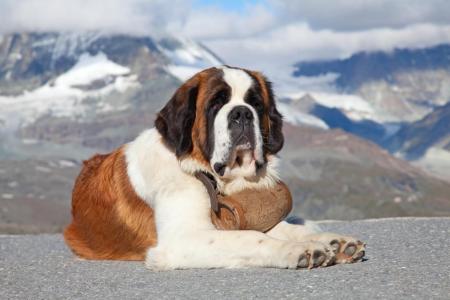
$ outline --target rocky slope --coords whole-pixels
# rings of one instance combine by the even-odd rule
[[[326,130],[304,127],[298,127],[286,124],[285,131],[287,139],[286,145],[281,154],[283,171],[283,177],[287,182],[297,201],[293,212],[308,218],[352,219],[401,216],[445,216],[450,214],[450,185],[445,181],[440,180],[411,165],[406,161],[394,157],[385,150],[372,143],[339,130]]]
[[[385,143],[387,148],[398,155],[412,161],[418,165],[424,167],[445,178],[450,178],[450,103],[440,107],[436,108],[433,112],[429,114],[422,119],[410,124],[406,124],[393,136]]]

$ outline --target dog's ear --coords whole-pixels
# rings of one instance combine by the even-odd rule
[[[179,88],[161,111],[159,112],[155,121],[155,126],[163,138],[167,146],[173,150],[178,158],[191,152],[193,147],[191,133],[196,115],[196,106],[198,91],[198,84],[196,80],[191,80]]]
[[[271,81],[270,83],[265,77],[264,82],[268,97],[268,104],[269,128],[267,138],[264,143],[264,147],[267,152],[271,154],[275,154],[279,152],[283,146],[284,142],[284,138],[282,130],[282,116],[277,109],[273,93]]]

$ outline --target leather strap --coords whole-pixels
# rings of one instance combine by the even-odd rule
[[[217,187],[217,183],[214,178],[211,174],[204,172],[200,171],[195,173],[195,177],[201,181],[206,188],[209,195],[212,210],[217,214],[219,211],[218,192]]]

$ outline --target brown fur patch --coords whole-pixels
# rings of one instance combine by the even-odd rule
[[[264,104],[265,109],[264,118],[262,123],[264,132],[263,131],[263,136],[267,136],[267,135],[270,130],[270,121],[268,112],[270,105],[274,105],[270,102],[270,98],[268,88],[266,84],[266,80],[264,76],[261,73],[254,71],[247,70],[258,82],[261,88],[262,96]]]
[[[190,154],[190,157],[201,163],[209,169],[209,165],[208,158],[205,157],[200,146],[206,144],[207,138],[207,120],[205,111],[209,103],[212,99],[216,92],[227,87],[227,86],[222,77],[222,70],[215,68],[210,68],[199,73],[194,77],[198,85],[198,91],[196,107],[196,118],[194,123],[192,132],[193,150]]]
[[[75,254],[87,259],[140,260],[144,260],[147,249],[152,246],[156,245],[157,239],[153,211],[134,191],[129,181],[123,149],[119,149],[107,155],[96,155],[85,162],[82,170],[75,183],[72,198],[72,208],[73,222],[66,228],[64,235],[66,242]]]

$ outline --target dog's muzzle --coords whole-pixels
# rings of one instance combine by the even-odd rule
[[[255,159],[254,155],[255,147],[254,116],[251,110],[247,106],[241,105],[233,108],[228,115],[228,127],[230,135],[231,146],[229,150],[229,157],[227,162],[219,163],[214,163],[214,169],[216,173],[222,176],[224,173],[227,166],[233,167],[234,166],[250,165]],[[260,163],[255,161],[258,170]]]
[[[254,129],[253,123],[254,117],[252,111],[248,107],[244,106],[235,106],[230,112],[228,116],[228,124],[230,131],[233,148],[239,148],[242,150],[253,150],[255,146],[255,142]]]

